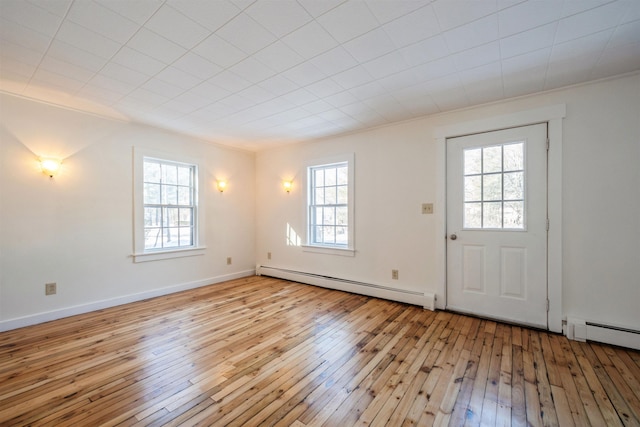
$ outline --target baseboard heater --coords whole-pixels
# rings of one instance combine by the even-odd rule
[[[640,330],[624,327],[603,324],[575,319],[568,319],[568,329],[567,334],[568,338],[580,341],[592,341],[610,344],[640,350]]]
[[[414,291],[402,290],[374,284],[335,277],[287,269],[257,265],[255,274],[278,278],[333,289],[401,302],[421,306],[430,310],[435,310],[435,295],[422,293]]]

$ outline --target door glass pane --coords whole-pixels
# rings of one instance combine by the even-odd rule
[[[502,228],[502,202],[492,202],[488,203],[483,203],[483,228]]]
[[[520,142],[521,143],[509,144],[505,145],[503,150],[504,154],[504,171],[516,171],[524,169],[524,143]]]
[[[466,176],[464,179],[464,191],[465,189],[464,198],[464,202],[475,201],[482,201],[482,177],[478,175],[476,176]]]
[[[464,228],[482,228],[482,203],[464,203]]]
[[[504,202],[504,228],[517,229],[524,229],[524,202],[520,201],[516,202]]]
[[[524,176],[523,172],[513,172],[509,173],[504,173],[504,200],[522,200],[524,197]]]
[[[483,173],[502,172],[502,146],[495,146],[493,147],[487,147],[482,149],[483,153]]]
[[[482,148],[478,148],[474,149],[470,149],[464,150],[464,175],[478,174],[482,173],[482,165],[481,161],[482,157]]]
[[[502,199],[502,174],[494,174],[490,175],[483,175],[483,200],[497,201]]]

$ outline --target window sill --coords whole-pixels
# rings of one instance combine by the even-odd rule
[[[199,256],[203,255],[207,247],[196,247],[192,248],[188,248],[169,250],[165,250],[132,254],[133,262],[136,263],[154,261],[186,257]]]
[[[303,251],[306,252],[318,253],[334,255],[353,257],[355,256],[355,249],[349,248],[345,248],[329,247],[321,246],[301,245]]]

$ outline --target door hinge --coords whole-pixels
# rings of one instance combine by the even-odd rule
[[[546,220],[546,231],[549,231],[550,227],[550,221],[548,217]]]
[[[549,312],[550,303],[549,299],[546,299],[546,312]]]
[[[550,145],[550,139],[551,138],[547,137],[546,142],[546,150],[549,151]]]

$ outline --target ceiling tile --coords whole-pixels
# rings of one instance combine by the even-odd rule
[[[402,17],[395,20],[383,26],[384,29],[394,43],[396,47],[400,48],[436,35],[440,32],[438,21],[431,5],[427,5]]]
[[[20,46],[23,46],[29,49],[43,53],[45,53],[51,41],[51,38],[28,28],[7,20],[0,16],[0,36],[2,41],[7,41]]]
[[[227,70],[235,74],[252,83],[257,83],[267,79],[275,75],[276,72],[250,56]]]
[[[484,0],[480,1],[468,0],[459,0],[455,1],[447,0],[438,0],[433,3],[433,9],[435,10],[441,30],[444,31],[467,24],[478,19],[496,12],[498,6],[496,0]]]
[[[359,101],[355,96],[347,91],[339,93],[324,98],[325,101],[338,108],[351,104],[355,103]]]
[[[209,61],[196,53],[191,52],[187,52],[184,56],[172,63],[172,66],[183,71],[202,79],[208,79],[214,76],[223,70],[221,67]]]
[[[618,26],[615,31],[611,38],[607,47],[612,48],[622,46],[629,44],[640,43],[640,20],[630,23]]]
[[[190,91],[208,99],[212,102],[219,100],[228,96],[232,93],[231,91],[216,85],[211,82],[207,81],[199,84],[192,88]]]
[[[157,78],[152,78],[143,84],[141,88],[145,89],[160,95],[169,99],[171,99],[179,95],[185,91],[178,86],[166,82]]]
[[[552,53],[550,59],[551,63],[585,55],[592,55],[595,59],[599,57],[602,51],[608,43],[614,31],[613,29],[608,29],[610,30],[603,31],[563,43],[560,43],[553,46]]]
[[[417,66],[411,69],[416,78],[423,82],[443,77],[444,76],[456,74],[457,69],[451,57],[446,57],[428,63]]]
[[[121,44],[72,22],[66,19],[61,26],[56,36],[57,39],[64,42],[107,59],[111,58],[120,48]]]
[[[120,0],[95,0],[95,2],[135,22],[139,25],[143,25],[161,6],[165,0],[148,0],[142,1]],[[50,3],[52,0],[48,0],[43,3]]]
[[[451,56],[451,58],[456,66],[457,70],[461,71],[473,68],[494,62],[499,60],[501,55],[499,41],[489,43],[460,52]]]
[[[308,59],[316,56],[333,48],[338,44],[334,38],[316,22],[313,21],[281,39],[285,44],[294,50],[304,58]]]
[[[548,24],[504,38],[500,39],[500,48],[502,58],[508,58],[543,48],[552,46],[554,42],[557,26],[557,22],[553,22]]]
[[[206,59],[224,68],[227,68],[239,62],[247,57],[248,55],[238,48],[232,45],[215,34],[212,34],[192,50]]]
[[[506,37],[543,25],[551,23],[557,20],[561,17],[561,8],[556,0],[537,0],[524,2],[500,11],[498,14],[499,18],[499,32],[501,37]]]
[[[505,77],[510,74],[524,70],[529,70],[535,68],[542,67],[545,71],[551,54],[552,48],[545,48],[507,59],[501,61],[503,73]]]
[[[405,60],[403,55],[396,51],[394,51],[363,64],[364,68],[368,71],[370,75],[377,79],[382,78],[405,70],[411,67]]]
[[[88,84],[101,88],[105,90],[111,91],[117,94],[125,95],[129,93],[135,89],[135,85],[111,78],[101,74],[97,74],[90,80]]]
[[[248,54],[252,54],[267,46],[275,41],[276,37],[259,24],[248,15],[241,13],[218,30],[216,34]]]
[[[111,60],[111,61],[150,76],[155,75],[167,66],[166,64],[158,60],[125,46],[117,52]]]
[[[403,57],[407,64],[413,66],[418,65],[438,59],[450,55],[449,50],[444,39],[441,35],[437,35],[428,39],[422,40],[409,46],[399,49],[398,51]]]
[[[50,0],[46,1],[32,0],[28,0],[28,3],[30,3],[48,11],[49,12],[62,17],[66,15],[73,0]]]
[[[215,76],[208,81],[232,92],[237,92],[242,90],[252,85],[252,83],[232,72],[225,70]]]
[[[47,52],[47,55],[82,67],[97,72],[107,63],[107,59],[98,56],[84,50],[55,39]]]
[[[333,75],[358,65],[357,61],[341,46],[337,47],[317,56],[309,61],[328,76]]]
[[[356,87],[370,82],[374,80],[374,79],[366,68],[362,66],[357,66],[332,76],[333,80],[346,89]]]
[[[629,0],[582,0],[578,1],[570,0],[563,0],[562,11],[562,17],[565,17],[578,14],[585,11],[596,8],[605,4],[610,3],[614,1],[621,3],[627,2],[628,3],[634,3],[636,0],[627,1]]]
[[[363,63],[376,58],[390,52],[395,49],[395,47],[392,41],[384,30],[379,28],[346,43],[343,46],[353,57],[361,63]]]
[[[365,2],[377,19],[379,23],[384,24],[407,14],[413,11],[429,4],[432,0],[397,0],[391,1],[369,0],[365,0]]]
[[[451,52],[457,52],[487,43],[498,39],[498,20],[496,15],[491,15],[460,27],[444,32],[443,35]]]
[[[214,1],[208,0],[169,0],[168,4],[181,12],[191,19],[212,31],[216,31],[240,13],[241,11],[238,7],[231,2],[226,0],[218,0]],[[132,2],[129,0],[123,0],[132,3],[145,3],[143,2]]]
[[[19,1],[4,0],[0,2],[0,16],[10,21],[49,37],[54,36],[62,21],[62,17],[51,13],[44,9],[30,3]]]
[[[0,61],[0,79],[3,80],[2,83],[13,80],[18,80],[27,84],[35,72],[37,68],[35,65],[29,64],[14,60],[5,60]]]
[[[2,66],[4,62],[13,61],[17,61],[22,63],[31,65],[35,67],[41,62],[44,56],[42,52],[29,49],[4,40],[0,52],[0,59],[1,57],[0,66]]]
[[[602,30],[617,26],[627,10],[626,2],[615,2],[562,19],[559,23],[556,35],[556,42],[559,43],[581,37]]]
[[[378,22],[365,3],[360,1],[357,2],[352,1],[345,2],[316,19],[330,35],[331,34],[338,42],[343,43],[367,32],[377,27]]]
[[[128,19],[98,4],[90,1],[82,1],[78,2],[74,2],[67,15],[67,19],[119,43],[123,44],[127,42],[139,28],[139,25]]]
[[[360,86],[349,89],[350,93],[360,100],[365,100],[377,96],[384,94],[386,92],[383,86],[376,82],[377,81],[373,81]]]
[[[305,60],[300,55],[280,41],[277,41],[263,49],[255,54],[253,57],[277,72],[281,72],[301,63]]]
[[[176,86],[184,90],[188,90],[201,83],[201,79],[198,78],[173,66],[169,66],[154,76],[159,79]]]
[[[593,69],[590,78],[602,78],[614,75],[631,72],[640,69],[640,43],[631,43],[618,46],[614,48],[606,49]]]
[[[529,68],[524,68],[508,73],[503,73],[503,92],[506,97],[516,97],[541,91],[544,89],[544,85],[546,73],[546,65]]]
[[[500,62],[497,61],[492,63],[461,72],[458,75],[463,83],[466,96],[470,103],[475,104],[479,104],[496,101],[503,97],[503,86],[501,66]]]
[[[326,77],[326,75],[319,70],[319,69],[309,62],[305,62],[286,71],[282,75],[297,84],[301,86],[305,86],[318,81]]]
[[[99,72],[100,74],[117,80],[126,83],[136,86],[140,85],[147,81],[151,76],[147,75],[131,69],[122,65],[116,63],[110,62]]]
[[[167,5],[163,5],[145,24],[146,28],[187,49],[191,49],[204,39],[209,35],[209,30],[201,26],[194,21],[190,19],[177,10]]]
[[[58,59],[52,56],[49,55],[45,56],[40,64],[40,68],[41,68],[50,72],[56,73],[80,82],[86,82],[94,76],[95,72],[80,66],[64,61]]]
[[[145,28],[141,28],[128,43],[127,46],[158,60],[168,65],[186,53],[186,49],[171,41]]]
[[[561,60],[549,63],[546,74],[544,90],[552,89],[584,82],[589,78],[590,70],[596,65],[598,58],[591,55],[582,55],[565,60]]]
[[[344,91],[343,87],[330,78],[326,78],[310,85],[306,86],[306,89],[315,95],[321,98],[335,94]]]
[[[336,7],[348,0],[324,0],[320,1],[316,0],[297,0],[305,9],[305,10],[315,18],[323,14]]]
[[[314,94],[303,88],[284,94],[282,98],[296,105],[303,105],[314,101],[318,99]]]
[[[301,6],[294,0],[265,0],[253,3],[245,12],[264,27],[279,38],[280,38],[301,27],[313,19],[302,6]]]
[[[277,74],[257,84],[264,89],[267,90],[276,95],[279,96],[292,92],[298,89],[298,85],[297,85],[283,76],[278,74]]]

